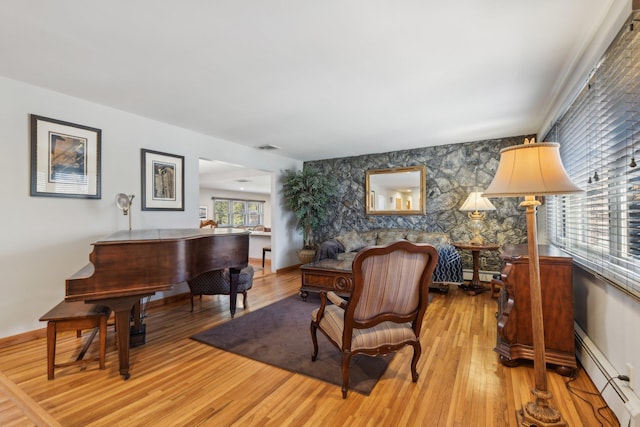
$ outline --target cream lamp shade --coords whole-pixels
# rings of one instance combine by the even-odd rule
[[[505,197],[554,195],[581,192],[582,190],[571,181],[562,164],[559,152],[559,143],[530,143],[504,148],[501,152],[500,162],[493,180],[489,186],[483,193],[483,197]]]
[[[484,198],[482,192],[475,191],[469,194],[469,195],[463,204],[459,209],[461,211],[472,211],[470,212],[485,211],[496,210],[495,206],[485,197]]]
[[[475,191],[469,194],[469,195],[463,204],[459,209],[461,211],[469,211],[468,216],[471,222],[470,225],[474,235],[470,241],[471,244],[480,245],[484,244],[484,240],[481,235],[485,213],[479,211],[484,211],[495,210],[495,207],[487,198],[483,197],[481,192]]]

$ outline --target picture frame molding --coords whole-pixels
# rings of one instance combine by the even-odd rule
[[[38,115],[30,114],[30,196],[97,199],[101,199],[101,129],[91,127]],[[59,150],[55,150],[58,144],[63,147]],[[72,151],[73,156],[69,155]]]
[[[141,209],[144,211],[184,211],[184,156],[146,149],[141,149],[141,192],[142,196]],[[169,177],[163,179],[156,171],[162,170],[164,175]],[[166,185],[166,190],[159,188],[158,185]]]

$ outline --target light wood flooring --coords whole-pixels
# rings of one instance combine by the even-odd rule
[[[148,312],[146,345],[131,349],[131,378],[125,382],[118,373],[118,357],[112,327],[108,335],[107,369],[99,370],[96,362],[82,370],[78,366],[58,369],[54,380],[48,381],[46,373],[46,340],[41,338],[0,348],[0,425],[5,426],[301,426],[516,426],[515,411],[532,398],[529,391],[533,384],[533,370],[530,365],[513,368],[502,367],[493,348],[496,337],[495,315],[497,302],[487,293],[471,297],[455,287],[447,295],[435,294],[425,317],[422,338],[423,353],[418,366],[420,379],[412,384],[410,376],[411,348],[399,351],[369,397],[351,391],[345,401],[341,396],[340,387],[234,355],[189,339],[192,334],[231,320],[228,310],[228,296],[204,296],[191,314],[188,298],[150,307]],[[549,388],[554,397],[553,402],[570,426],[617,426],[618,422],[605,405],[587,376],[581,368],[571,386],[579,391],[569,392],[566,379],[549,370]],[[296,293],[300,283],[300,274],[297,270],[271,275],[268,270],[258,272],[249,295],[249,308],[243,310],[241,297],[236,317]],[[83,343],[74,333],[65,333],[58,340],[58,360],[73,359]],[[92,345],[87,356],[96,356],[97,340]]]

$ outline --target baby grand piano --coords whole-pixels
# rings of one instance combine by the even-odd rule
[[[238,279],[239,271],[248,265],[249,232],[245,230],[215,228],[211,229],[154,229],[117,232],[94,243],[89,259],[90,263],[66,280],[65,300],[99,303],[112,309],[115,315],[119,354],[119,373],[125,380],[129,378],[130,321],[132,311],[139,303],[141,298],[171,288],[173,284],[178,284],[209,271],[229,268],[231,275],[230,315],[235,315]]]

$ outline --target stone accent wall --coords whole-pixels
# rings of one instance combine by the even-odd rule
[[[498,166],[501,148],[522,144],[528,135],[447,145],[351,157],[305,162],[304,167],[312,167],[338,178],[339,186],[339,195],[324,226],[314,233],[314,241],[318,243],[352,230],[367,230],[381,228],[407,228],[448,233],[453,241],[469,241],[472,234],[467,213],[458,210],[470,192],[476,187],[483,191],[490,183]],[[382,169],[426,164],[426,215],[365,215],[365,171],[369,169]],[[497,198],[491,200],[497,210],[486,213],[485,228],[482,234],[486,241],[500,243],[525,243],[527,236],[524,209],[519,207],[520,198]],[[500,261],[497,252],[483,252],[480,256],[485,258],[485,265],[481,265],[481,269],[500,271]],[[463,250],[464,268],[471,268],[471,255]]]

